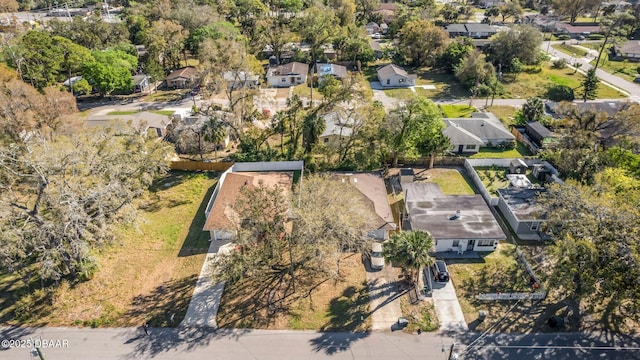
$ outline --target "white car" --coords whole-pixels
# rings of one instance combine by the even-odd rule
[[[372,246],[372,250],[370,256],[371,265],[372,269],[377,270],[382,270],[385,264],[384,259],[382,253],[382,244],[377,242],[373,242]]]

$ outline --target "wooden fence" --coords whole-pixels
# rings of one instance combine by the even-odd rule
[[[184,170],[193,171],[197,170],[206,171],[225,171],[229,168],[235,163],[231,162],[211,162],[189,161],[172,161],[170,167],[173,170]]]

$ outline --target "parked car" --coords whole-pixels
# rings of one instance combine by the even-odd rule
[[[443,260],[436,260],[432,268],[435,280],[441,282],[448,282],[450,278],[446,264]]]
[[[636,75],[633,81],[636,83],[640,83],[640,74],[638,75]]]
[[[383,269],[385,262],[384,264],[384,259],[382,253],[382,244],[375,241],[372,245],[370,257],[371,264],[371,268],[375,270],[379,270]]]

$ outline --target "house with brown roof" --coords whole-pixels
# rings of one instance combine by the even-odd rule
[[[405,70],[398,66],[394,64],[387,64],[389,65],[382,66],[377,69],[377,73],[378,77],[380,83],[383,88],[387,88],[408,87],[416,85],[417,75],[415,74],[408,74]]]
[[[236,236],[242,220],[234,209],[237,200],[241,195],[243,189],[257,187],[263,184],[268,187],[279,187],[286,193],[290,192],[293,182],[293,171],[272,171],[260,172],[256,171],[238,172],[233,172],[233,166],[222,175],[216,187],[205,212],[206,220],[203,230],[210,232],[210,240],[231,240]]]
[[[182,89],[190,87],[197,83],[197,76],[198,74],[195,68],[190,66],[189,66],[172,71],[167,77],[165,81],[167,87],[177,89],[179,88]]]
[[[287,64],[274,66],[270,67],[267,71],[267,75],[266,76],[268,84],[273,87],[288,87],[306,83],[310,65],[298,62],[292,62]]]
[[[614,46],[615,52],[615,58],[618,60],[629,60],[635,62],[640,61],[640,40],[627,40],[625,43],[619,46]]]
[[[362,201],[372,210],[369,223],[371,227],[368,231],[368,237],[378,240],[385,240],[389,238],[389,232],[397,229],[388,199],[383,177],[380,173],[340,173],[333,173],[333,177],[337,180],[345,182],[348,181],[362,194],[362,199],[344,199],[348,201],[354,201],[358,200]]]

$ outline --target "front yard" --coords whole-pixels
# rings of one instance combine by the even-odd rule
[[[0,323],[12,325],[85,326],[97,327],[138,326],[147,321],[152,326],[177,326],[185,314],[208,247],[208,234],[201,230],[204,222],[204,208],[216,181],[215,177],[204,173],[172,172],[167,176],[155,182],[152,191],[136,202],[141,209],[138,227],[122,227],[117,231],[116,240],[112,245],[94,254],[99,268],[92,279],[84,282],[73,283],[63,280],[60,286],[48,292],[39,290],[39,283],[29,288],[14,274],[0,276]]]
[[[360,255],[351,253],[344,256],[342,268],[342,278],[336,281],[318,277],[313,279],[297,279],[299,290],[271,306],[266,304],[264,293],[269,288],[260,283],[255,283],[249,278],[226,288],[221,301],[217,320],[220,327],[229,328],[291,329],[300,330],[343,331],[365,331],[370,328],[369,305],[369,296],[364,265]],[[311,290],[307,292],[299,289],[301,284]]]

